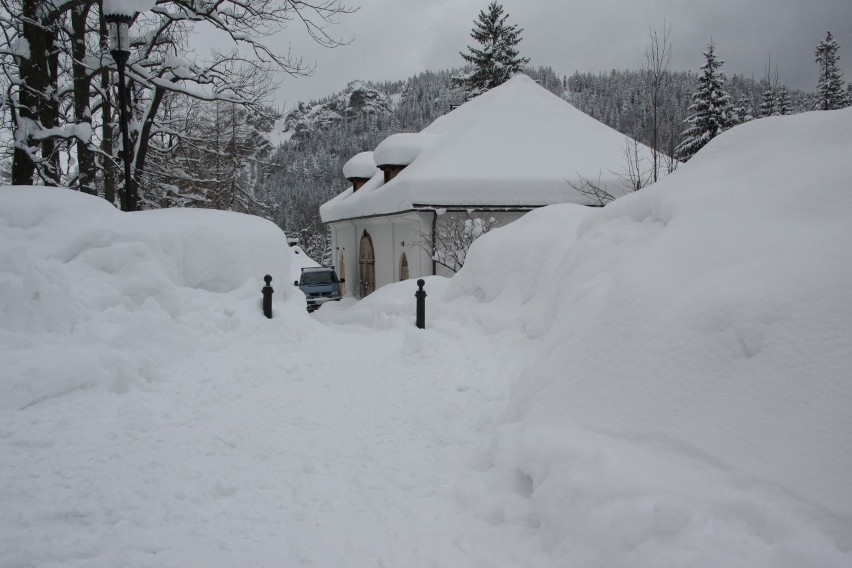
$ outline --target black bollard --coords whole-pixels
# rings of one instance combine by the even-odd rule
[[[416,327],[420,329],[425,329],[425,299],[427,295],[423,288],[426,282],[422,279],[418,279],[417,284],[419,288],[415,294],[416,300]]]
[[[272,318],[272,294],[275,292],[271,286],[272,277],[269,275],[267,275],[263,278],[266,284],[262,290],[263,298],[262,302],[263,306],[263,312],[266,317],[270,319]]]

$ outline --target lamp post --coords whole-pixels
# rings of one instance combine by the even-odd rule
[[[116,62],[119,80],[119,97],[125,180],[124,186],[125,202],[126,211],[137,211],[137,197],[131,174],[131,148],[128,130],[129,129],[128,106],[125,77],[125,68],[130,55],[129,46],[129,28],[136,14],[128,14],[121,2],[104,2],[104,18],[109,28],[112,58]]]

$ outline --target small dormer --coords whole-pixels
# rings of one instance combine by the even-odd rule
[[[400,133],[389,136],[378,145],[373,154],[373,158],[376,165],[384,174],[384,184],[388,183],[398,175],[402,170],[413,162],[424,147],[431,143],[433,136],[426,133]]]
[[[343,173],[347,180],[352,183],[353,193],[359,189],[378,172],[373,156],[373,152],[362,152],[352,157],[343,167]]]

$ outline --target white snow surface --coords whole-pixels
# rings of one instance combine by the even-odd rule
[[[343,176],[348,179],[357,178],[363,178],[367,179],[371,178],[376,174],[378,170],[373,158],[373,152],[368,151],[359,153],[354,156],[345,163],[343,167]]]
[[[133,17],[138,13],[144,12],[152,9],[156,5],[156,0],[103,0],[102,7],[103,14],[110,14],[123,15]]]
[[[275,282],[291,282],[290,254],[283,235],[275,225],[247,215],[192,209],[155,210],[125,216],[103,200],[64,189],[6,187],[0,196],[0,329],[5,339],[0,357],[3,378],[0,393],[0,409],[18,409],[73,390],[107,385],[111,389],[124,390],[154,374],[160,356],[169,359],[193,342],[193,337],[235,325],[236,307],[218,311],[210,304],[223,295],[254,304],[265,273],[272,275]],[[131,347],[138,342],[154,343],[138,350]]]
[[[358,303],[348,298],[307,315],[301,293],[283,280],[300,266],[276,226],[244,215],[191,210],[120,213],[96,198],[61,189],[0,188],[0,554],[0,566],[158,566],[750,567],[852,567],[852,347],[852,194],[849,190],[852,109],[757,120],[724,133],[666,180],[597,210],[566,204],[542,208],[475,241],[463,270],[451,280],[426,277],[427,330],[414,329],[414,281],[384,287]],[[265,272],[274,276],[274,319],[260,315],[260,290]]]
[[[423,150],[434,144],[439,142],[439,138],[426,132],[419,133],[401,133],[393,134],[384,139],[376,148],[374,152],[374,162],[380,166],[389,165],[406,166],[411,164]]]
[[[375,164],[408,165],[386,185],[379,173],[355,193],[345,191],[321,206],[320,211],[324,222],[369,215],[394,213],[420,206],[536,206],[568,202],[587,203],[588,198],[571,187],[569,182],[579,185],[586,179],[598,182],[615,195],[620,195],[628,165],[625,154],[627,137],[585,114],[523,75],[519,75],[439,118],[419,133],[393,134],[377,146],[374,154]],[[638,152],[643,170],[650,170],[650,149],[639,144]]]
[[[292,137],[295,131],[288,130],[286,126],[284,118],[280,118],[275,121],[272,129],[268,135],[268,138],[271,145],[276,148],[282,144],[287,143]]]
[[[852,399],[852,197],[848,157],[852,151],[852,110],[753,121],[716,139],[671,177],[578,220],[575,211],[539,210],[473,244],[466,266],[450,285],[449,298],[477,298],[495,314],[509,314],[506,324],[523,328],[541,356],[515,384],[509,420],[495,439],[492,460],[508,479],[514,474],[532,488],[527,513],[553,548],[566,553],[566,565],[669,566],[852,566],[852,414],[849,410]],[[583,542],[609,542],[615,549],[584,550]],[[558,245],[561,232],[575,233],[572,247]]]

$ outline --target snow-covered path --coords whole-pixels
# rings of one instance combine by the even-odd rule
[[[7,499],[0,525],[16,528],[0,536],[4,565],[109,566],[265,566],[284,565],[325,566],[474,566],[502,558],[508,566],[536,555],[519,544],[515,526],[512,538],[460,508],[459,481],[478,466],[476,459],[505,406],[509,382],[524,360],[519,354],[521,338],[508,334],[466,336],[462,346],[463,328],[448,324],[437,330],[418,331],[399,322],[387,329],[309,322],[295,338],[283,327],[258,332],[254,341],[212,346],[210,351],[162,367],[145,389],[119,393],[103,390],[81,390],[33,405],[24,413],[6,414],[0,428],[4,457],[0,474]]]

